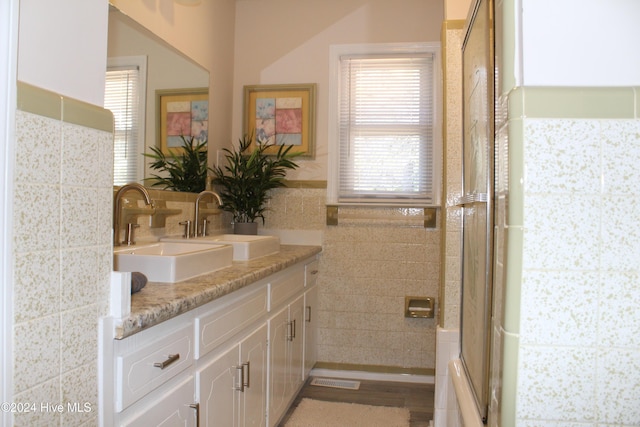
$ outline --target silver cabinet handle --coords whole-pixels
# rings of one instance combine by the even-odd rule
[[[152,365],[155,367],[159,367],[162,371],[164,369],[176,361],[180,359],[180,355],[179,353],[177,354],[173,354],[168,356],[168,358],[164,361],[160,362],[156,362]]]
[[[306,306],[307,313],[306,322],[310,323],[311,321],[311,306]]]
[[[292,342],[296,337],[296,319],[293,319],[292,322]]]
[[[200,423],[199,412],[199,403],[195,403],[193,404],[189,404],[189,407],[193,409],[195,409],[196,414],[196,427],[199,427]]]

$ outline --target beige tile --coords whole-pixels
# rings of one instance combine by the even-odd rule
[[[101,170],[100,163],[100,142],[97,131],[73,124],[64,123],[62,130],[62,155],[61,174],[62,184],[70,186],[95,187],[97,179],[97,172]]]
[[[520,346],[517,386],[518,393],[516,415],[517,419],[529,419],[585,422],[594,421],[596,408],[593,403],[599,400],[602,390],[595,386],[597,359],[596,349],[566,346],[554,346],[550,347],[536,346]]]
[[[97,212],[96,219],[96,244],[101,245],[111,245],[113,238],[113,194],[112,187],[110,186],[104,189],[96,189]]]
[[[640,349],[640,318],[637,314],[638,304],[640,300],[640,273],[636,271],[608,271],[602,273],[598,302],[597,337],[599,346],[611,348],[616,347],[632,349]]]
[[[94,245],[98,244],[98,225],[96,221],[98,210],[97,195],[94,189],[78,187],[63,187],[61,191],[61,244],[65,247],[78,247]]]
[[[61,144],[61,121],[28,113],[16,111],[16,161],[15,178],[17,182],[28,183],[37,183],[56,184],[60,182]]]
[[[597,266],[594,262],[594,257],[598,252],[598,237],[600,233],[600,224],[597,219],[600,215],[600,197],[575,195],[528,195],[525,200],[525,210],[524,247],[536,248],[536,250],[525,251],[523,255],[523,265],[525,269],[591,269]]]
[[[640,156],[640,120],[635,120],[601,121],[602,133],[602,158],[603,192],[607,194],[628,195],[637,192],[637,184],[640,180],[640,171],[637,165],[637,160]]]
[[[50,380],[42,382],[34,387],[14,395],[14,402],[29,403],[29,410],[14,413],[14,426],[17,427],[21,426],[25,427],[40,426],[60,426],[61,414],[53,410],[54,405],[62,404],[60,394],[60,378],[56,377]]]
[[[61,335],[59,314],[55,314],[34,320],[14,325],[14,391],[19,393],[58,376],[60,363],[60,339]]]
[[[57,249],[60,245],[59,241],[60,225],[60,207],[59,186],[55,185],[25,184],[17,184],[15,188],[14,201],[14,235],[15,251],[24,252]]]
[[[616,195],[605,195],[602,199],[602,213],[601,224],[596,224],[601,227],[601,236],[597,250],[600,260],[600,267],[605,271],[637,271],[640,257],[640,230],[637,219],[640,214],[640,201],[633,197]]]
[[[65,373],[61,377],[61,388],[62,402],[68,408],[72,408],[63,414],[62,425],[67,426],[73,426],[94,425],[97,421],[98,402],[97,389],[98,391],[96,364],[93,362],[85,364]]]
[[[600,163],[601,148],[600,143],[600,123],[587,120],[536,120],[528,119],[525,124],[524,151],[525,155],[524,160],[527,166],[524,191],[528,193],[572,193],[593,194],[599,191],[601,178]]]
[[[54,250],[14,254],[14,272],[15,276],[14,289],[14,300],[13,304],[16,324],[58,313],[60,309],[60,260],[58,251]]]
[[[592,387],[598,391],[595,399],[599,422],[609,425],[636,425],[640,419],[640,407],[638,403],[640,396],[638,385],[640,381],[640,351],[637,347],[633,349],[628,349],[613,347],[603,347],[598,349],[597,380]]]
[[[521,299],[524,303],[521,307],[521,322],[520,327],[521,343],[525,344],[548,345],[556,345],[593,346],[597,344],[598,310],[603,301],[598,298],[599,280],[599,274],[595,271],[526,271],[523,276]],[[569,307],[567,301],[572,301]]]
[[[84,247],[86,248],[64,249],[61,252],[61,283],[60,290],[61,298],[60,311],[70,310],[96,303],[97,293],[98,273],[100,270],[100,265],[98,257],[98,249],[94,247]]]
[[[98,325],[96,304],[90,304],[68,311],[64,311],[60,314],[61,334],[61,349],[62,353],[61,366],[61,372],[73,371],[76,367],[95,361],[97,357],[95,350],[97,347],[97,335]]]

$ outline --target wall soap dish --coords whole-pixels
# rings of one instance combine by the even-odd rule
[[[433,298],[429,297],[421,297],[405,296],[405,317],[410,318],[434,318],[434,302]]]

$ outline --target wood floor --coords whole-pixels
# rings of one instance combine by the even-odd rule
[[[288,412],[279,426],[282,427],[293,411],[303,398],[337,402],[344,402],[380,406],[404,407],[409,409],[411,416],[410,427],[429,427],[429,421],[433,419],[434,395],[434,384],[421,384],[360,380],[360,390],[350,390],[309,385],[312,379],[310,377],[297,396]]]

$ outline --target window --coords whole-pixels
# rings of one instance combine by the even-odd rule
[[[141,182],[144,168],[144,123],[146,92],[146,57],[141,57],[110,59],[107,70],[105,88],[105,108],[111,110],[114,116],[115,127],[114,142],[114,185],[123,185],[130,182]]]
[[[440,163],[441,142],[438,110],[439,106],[438,87],[438,51],[436,46],[426,44],[394,45],[332,46],[332,103],[334,112],[330,113],[330,140],[335,140],[330,146],[329,203],[404,205],[433,205],[439,203]]]

